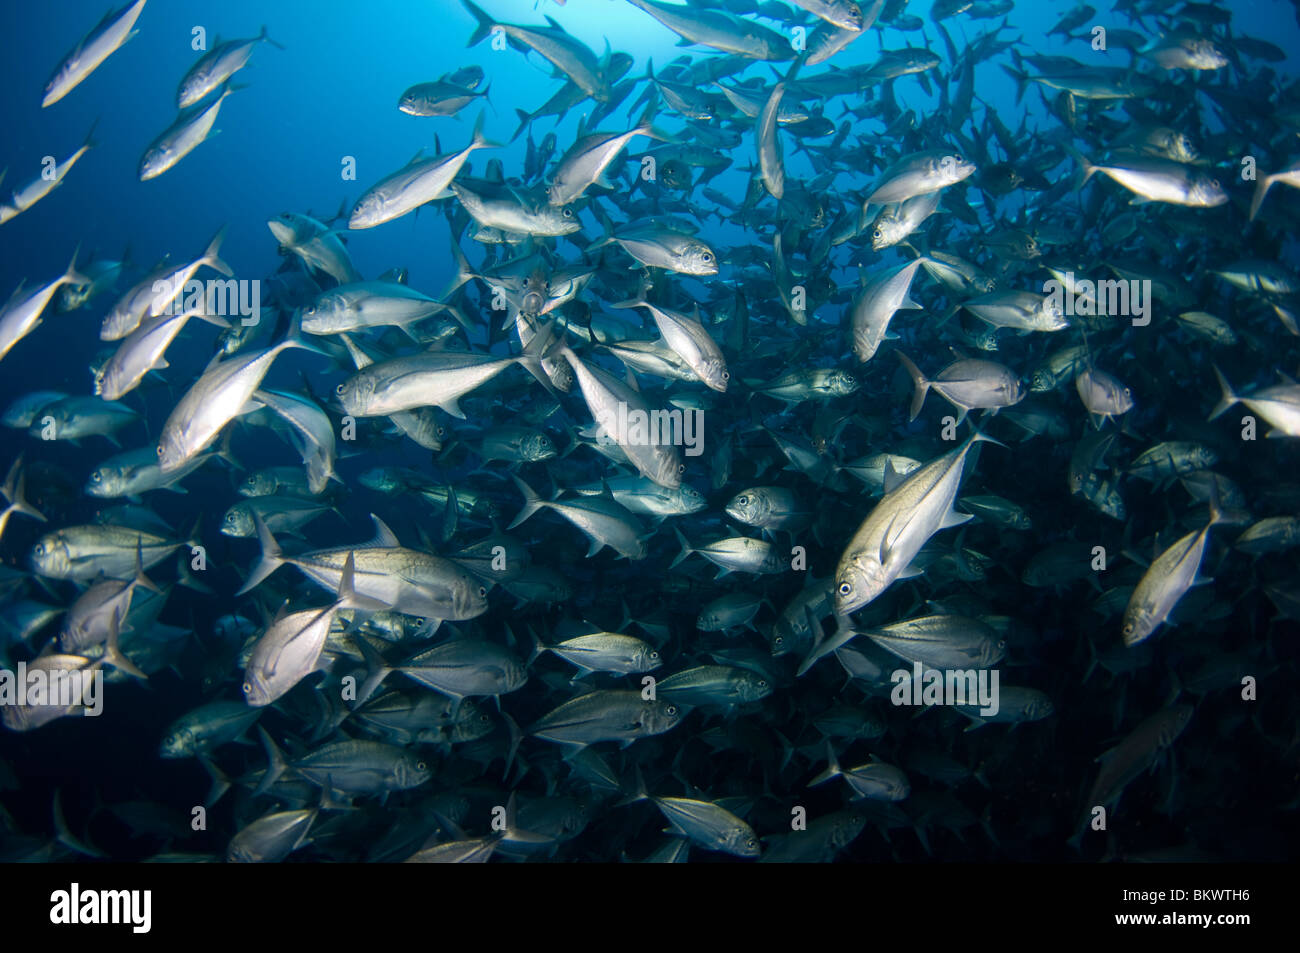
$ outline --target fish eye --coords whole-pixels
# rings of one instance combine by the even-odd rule
[[[158,445],[156,448],[156,452],[159,457],[163,456],[164,452],[164,449],[162,445]]]
[[[45,554],[45,548],[43,544],[39,544],[34,548],[34,553],[39,556]]]
[[[767,689],[768,685],[767,681],[763,679],[759,679],[756,686],[760,689]]]
[[[882,230],[878,227],[873,230],[873,238],[881,238],[883,234]]]
[[[773,640],[773,644],[776,646],[781,646],[784,642],[783,636],[776,636]]]
[[[666,714],[671,716],[676,715],[678,710],[675,705],[668,705],[665,710]]]
[[[425,623],[426,620],[422,617],[418,617],[414,620],[417,627],[422,627]]]
[[[242,690],[246,696],[252,693],[253,689],[251,682],[245,681],[242,686]]]
[[[481,586],[478,591],[479,597],[485,597],[487,594],[487,589]]]
[[[427,770],[427,764],[423,761],[418,761],[415,766],[417,771],[423,771]]]
[[[97,483],[102,481],[102,474],[98,471],[96,471],[91,474],[92,481]]]
[[[659,653],[656,651],[651,651],[648,657],[652,660],[659,660]]]
[[[563,217],[570,219],[573,217],[573,213],[571,209],[566,207],[563,211]]]
[[[713,256],[710,252],[705,252],[702,257],[703,261],[708,262],[713,261]]]
[[[1216,189],[1220,188],[1220,184],[1217,179],[1213,179],[1215,180],[1211,180],[1211,187]]]
[[[235,521],[235,513],[229,513],[226,517],[226,522],[231,523]]]
[[[684,473],[686,468],[684,464],[678,464],[677,471],[679,474]]]
[[[335,387],[336,395],[342,396],[345,391],[345,384],[341,383]]]
[[[844,581],[838,588],[838,592],[842,595],[847,596],[852,592],[852,587],[850,583]]]
[[[722,381],[729,381],[730,375],[728,371],[723,371],[721,377]]]

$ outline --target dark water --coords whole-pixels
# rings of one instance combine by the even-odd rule
[[[1217,365],[1240,395],[1297,374],[1296,343],[1273,307],[1292,309],[1296,287],[1266,296],[1239,289],[1212,273],[1244,259],[1274,263],[1294,282],[1295,192],[1274,184],[1256,222],[1247,221],[1254,183],[1241,180],[1242,156],[1255,156],[1262,175],[1293,162],[1297,27],[1292,5],[1274,2],[1192,6],[1182,23],[1237,55],[1220,71],[1168,71],[1137,57],[1135,70],[1157,84],[1151,95],[1107,104],[1078,97],[1074,138],[1032,82],[1021,99],[1004,65],[1045,73],[1012,57],[1052,56],[1127,68],[1134,58],[1121,50],[1090,60],[1088,43],[1048,34],[1067,4],[1018,2],[994,52],[974,67],[974,116],[947,105],[961,90],[927,2],[906,5],[921,33],[879,23],[829,64],[845,70],[874,63],[883,49],[929,48],[941,64],[923,74],[806,102],[834,125],[850,124],[844,141],[783,134],[787,188],[813,191],[778,205],[757,183],[753,120],[729,112],[703,125],[744,134],[739,146],[715,148],[731,165],[685,192],[652,185],[631,189],[638,164],[614,163],[615,189],[575,203],[583,231],[567,238],[537,238],[556,268],[565,262],[599,267],[579,299],[557,309],[580,356],[622,378],[624,368],[592,346],[588,325],[625,320],[630,335],[655,338],[654,323],[608,306],[635,295],[642,268],[617,244],[589,249],[603,234],[594,207],[617,221],[685,215],[720,258],[721,273],[703,279],[653,269],[659,303],[703,319],[723,349],[732,385],[718,393],[640,373],[651,406],[694,394],[705,399],[704,455],[684,458],[683,480],[707,498],[707,508],[669,518],[648,539],[645,559],[628,561],[607,550],[586,559],[588,539],[554,512],[510,529],[535,566],[551,567],[573,592],[555,605],[489,592],[487,612],[436,635],[482,637],[527,660],[531,634],[548,645],[580,624],[644,637],[661,654],[658,680],[698,665],[731,664],[767,681],[767,696],[726,713],[695,709],[668,733],[594,746],[621,792],[561,760],[562,747],[527,734],[556,705],[589,689],[640,689],[641,675],[599,675],[572,686],[570,663],[546,653],[528,664],[528,683],[494,700],[472,699],[492,720],[485,737],[449,745],[406,744],[432,770],[432,781],[385,797],[357,793],[353,811],[328,804],[293,860],[398,860],[433,842],[490,835],[494,811],[513,795],[521,813],[514,826],[546,832],[534,847],[497,854],[571,860],[643,859],[670,842],[651,803],[619,804],[642,781],[654,797],[687,797],[717,803],[763,837],[767,854],[799,860],[1282,859],[1297,836],[1297,558],[1287,547],[1256,556],[1233,541],[1259,519],[1295,515],[1300,504],[1294,438],[1243,440],[1240,406],[1211,423]],[[350,261],[367,279],[400,267],[412,288],[439,297],[455,274],[452,228],[472,265],[483,274],[510,256],[506,247],[472,241],[452,197],[364,232],[347,230],[346,212],[369,186],[423,151],[463,149],[483,105],[418,119],[396,110],[402,90],[461,68],[479,65],[491,86],[484,131],[500,143],[562,84],[536,55],[466,46],[474,19],[456,2],[147,4],[137,35],[62,101],[39,108],[45,81],[101,7],[87,2],[7,6],[1,12],[5,196],[39,172],[40,157],[70,155],[96,121],[96,144],[49,196],[0,228],[0,290],[52,280],[78,247],[84,264],[130,252],[117,288],[43,323],[0,361],[0,407],[38,389],[90,395],[101,317],[164,255],[187,261],[226,226],[222,256],[240,279],[297,280],[304,269],[279,251],[267,223],[285,211],[328,218],[343,204]],[[271,811],[310,808],[319,798],[310,784],[253,793],[267,758],[256,733],[209,753],[235,787],[210,808],[204,830],[191,817],[208,795],[210,776],[195,758],[164,760],[157,755],[166,727],[201,704],[242,700],[236,644],[222,640],[219,619],[241,616],[253,632],[282,602],[323,607],[330,596],[292,568],[281,569],[252,596],[235,595],[255,563],[257,540],[219,532],[251,471],[299,462],[295,449],[257,421],[231,423],[230,450],[243,470],[212,460],[182,482],[185,494],[154,490],[143,501],[182,537],[197,520],[209,593],[169,588],[166,662],[142,681],[110,680],[101,718],[66,717],[28,733],[0,732],[0,857],[84,856],[53,842],[55,791],[73,835],[107,857],[224,856],[234,832]],[[771,629],[809,580],[832,577],[857,527],[880,500],[849,474],[817,479],[786,463],[772,432],[806,441],[829,434],[822,460],[840,465],[882,451],[932,461],[953,448],[942,419],[952,411],[937,393],[908,421],[911,385],[891,350],[935,374],[951,360],[949,348],[1000,362],[1022,379],[1030,403],[1060,428],[1040,434],[975,413],[979,429],[1008,445],[980,447],[962,482],[962,495],[995,495],[1020,505],[1033,523],[1023,531],[977,519],[931,538],[926,575],[898,582],[854,617],[858,630],[941,612],[985,619],[1006,655],[994,665],[1003,685],[1036,688],[1054,712],[1024,725],[969,725],[953,710],[923,711],[891,704],[888,671],[909,666],[863,636],[797,675],[807,650],[772,654]],[[860,280],[913,257],[899,247],[874,252],[865,233],[810,261],[818,239],[902,155],[974,143],[1046,187],[992,190],[979,173],[949,190],[911,241],[976,263],[1000,288],[1038,291],[1049,277],[1042,264],[1070,263],[1101,279],[1111,265],[1164,273],[1186,286],[1189,301],[1157,288],[1149,327],[1123,321],[1054,333],[1002,334],[998,351],[977,353],[968,332],[980,322],[952,315],[962,298],[920,272],[912,291],[921,311],[899,311],[890,340],[865,365],[856,358],[844,331]],[[445,512],[414,493],[383,495],[359,477],[375,467],[407,467],[493,502],[503,532],[522,503],[505,463],[483,463],[475,427],[526,422],[551,436],[562,456],[513,471],[546,498],[552,489],[608,480],[618,474],[589,447],[568,451],[590,412],[576,386],[549,417],[537,413],[551,398],[519,367],[462,402],[467,421],[439,412],[441,452],[365,425],[357,442],[342,437],[342,410],[328,401],[353,368],[342,360],[293,351],[276,361],[267,384],[312,393],[341,435],[329,511],[303,530],[310,547],[362,545],[373,533],[369,514],[384,519],[405,545],[446,554],[477,542],[494,521],[464,512],[446,540]],[[1232,482],[1238,521],[1211,530],[1201,576],[1147,643],[1127,650],[1121,641],[1124,589],[1138,585],[1146,563],[1207,523],[1205,506],[1177,478],[1153,482],[1125,474],[1119,484],[1126,515],[1105,516],[1069,488],[1066,474],[1079,442],[1100,432],[1114,432],[1110,473],[1164,441],[1193,442],[1213,452],[1212,471]],[[1217,208],[1128,204],[1132,194],[1100,172],[1078,191],[1062,138],[1097,163],[1125,129],[1165,124],[1187,135],[1230,196]],[[90,470],[117,451],[102,436],[75,444],[0,430],[0,464],[25,456],[28,498],[48,524],[14,515],[0,540],[3,566],[23,570],[42,533],[92,522],[108,504],[81,492]],[[211,39],[255,36],[263,23],[282,50],[261,43],[221,109],[219,133],[154,181],[137,174],[145,146],[176,117],[176,85],[198,56],[191,29],[202,25]],[[628,3],[484,3],[505,22],[539,25],[548,13],[600,56],[606,44],[635,58],[625,78],[718,55],[675,36]],[[760,575],[716,569],[694,554],[677,566],[675,527],[694,544],[725,536],[761,536],[724,513],[729,500],[752,486],[781,486],[810,514],[805,527],[773,536],[784,563],[793,545],[806,551],[807,567]],[[342,707],[338,680],[366,675],[354,649],[327,676],[310,675],[264,714],[260,723],[291,756],[362,733],[354,719],[329,729]],[[1191,721],[1126,786],[1104,832],[1088,832],[1075,848],[1099,755],[1131,737],[1147,717],[1191,705]],[[124,398],[143,417],[120,432],[124,450],[155,443],[166,418],[214,355],[215,328],[190,323],[166,353],[170,367]],[[1027,393],[1030,374],[1051,352],[1081,344],[1132,391],[1135,407],[1097,429],[1077,397],[1072,375],[1045,393]],[[910,794],[899,801],[855,800],[844,780],[808,786],[826,765],[827,741],[846,768],[877,760],[907,773]],[[840,367],[854,374],[861,388],[832,400],[786,405],[752,389],[800,367]],[[471,280],[454,300],[470,322],[469,347],[502,355],[520,351],[513,322],[504,334],[486,281]],[[778,228],[809,285],[823,292],[807,326],[792,324],[769,273]],[[765,599],[750,627],[726,633],[697,629],[700,610],[738,592]],[[463,176],[483,176],[495,161],[508,179],[524,175],[529,135],[471,156]],[[71,581],[30,577],[7,589],[7,606],[22,598],[66,607],[79,595]],[[1154,39],[1180,18],[1103,10],[1088,21]],[[0,633],[0,662],[9,667],[57,644],[57,618],[22,644]],[[980,246],[1002,227],[1028,230],[1045,249],[1036,260]],[[1175,315],[1196,310],[1222,318],[1238,342],[1224,345],[1190,333]],[[972,20],[967,13],[940,21],[958,52],[1005,18]],[[1072,553],[1057,579],[1030,585],[1024,571],[1053,545]],[[600,130],[630,130],[642,113],[640,81]],[[825,729],[827,710],[839,709],[882,728],[859,737]],[[575,105],[557,125],[554,164],[594,103]],[[790,63],[756,63],[725,81],[762,80],[764,94]],[[274,320],[245,351],[284,333],[293,307],[276,298]],[[662,103],[654,123],[685,141],[702,140]],[[391,666],[433,643],[374,643]],[[886,673],[874,687],[845,666],[869,658]],[[382,690],[414,698],[427,689],[391,673]],[[1103,236],[1115,218],[1136,217],[1132,234],[1112,243]],[[1268,41],[1286,58],[1271,62],[1234,38]],[[165,586],[178,577],[174,556],[148,571]],[[399,333],[383,337],[385,349],[410,353],[418,347]],[[691,861],[736,860],[696,842]],[[1012,152],[996,144],[990,115],[1011,131]],[[826,638],[838,625],[828,604],[818,624]],[[529,131],[539,144],[555,119],[540,118]],[[1192,91],[1194,86],[1239,93],[1240,101]],[[714,457],[731,440],[730,473]],[[884,101],[883,116],[849,111]],[[1095,571],[1095,547],[1104,547],[1107,569]],[[640,157],[648,140],[635,139],[628,154]]]

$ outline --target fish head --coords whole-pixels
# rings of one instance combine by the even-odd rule
[[[661,665],[662,661],[660,654],[653,646],[646,644],[645,646],[636,650],[633,657],[633,666],[637,672],[647,672],[655,670]]]
[[[423,104],[421,96],[413,90],[408,90],[399,98],[398,109],[403,113],[414,116],[423,116],[427,111]]]
[[[562,236],[571,234],[580,230],[582,226],[578,216],[574,209],[568,205],[560,206],[539,206],[532,212],[531,216],[536,224],[538,234],[550,236]]]
[[[159,749],[159,757],[166,759],[176,759],[186,757],[195,751],[195,739],[192,730],[187,727],[179,727],[172,730],[162,739]]]
[[[1055,385],[1055,381],[1051,372],[1045,368],[1039,368],[1033,372],[1030,378],[1030,388],[1032,392],[1039,393],[1050,391],[1054,389]]]
[[[952,185],[962,181],[972,175],[977,169],[976,165],[960,154],[954,153],[941,156],[932,161],[931,174],[944,186]]]
[[[65,578],[71,570],[71,561],[67,543],[59,533],[50,533],[40,538],[34,546],[30,554],[30,564],[37,574],[52,578]]]
[[[42,102],[42,108],[47,107],[62,98],[68,91],[71,80],[82,64],[79,53],[73,53],[51,77],[44,89],[44,96]]]
[[[554,458],[558,453],[549,435],[542,433],[534,433],[526,436],[523,440],[521,448],[524,458],[530,462],[538,462]]]
[[[179,159],[171,150],[164,146],[154,146],[147,150],[141,160],[139,167],[139,181],[147,181],[160,175]]]
[[[1203,70],[1216,70],[1228,65],[1228,59],[1212,40],[1204,38],[1198,38],[1187,44],[1188,62],[1196,68]]]
[[[719,358],[712,358],[704,361],[697,370],[698,376],[709,388],[718,392],[725,392],[730,376],[724,360]]]
[[[269,219],[266,224],[282,248],[292,248],[303,242],[310,234],[312,230],[305,225],[301,218],[293,213],[283,213],[276,219]]]
[[[677,489],[678,513],[687,514],[698,512],[707,507],[707,501],[702,493],[690,486],[682,484]]]
[[[1131,647],[1145,640],[1155,629],[1159,623],[1154,617],[1149,606],[1138,603],[1133,603],[1127,608],[1123,617],[1122,636],[1125,646]]]
[[[156,448],[160,469],[165,473],[178,469],[189,458],[190,454],[185,444],[184,432],[177,427],[167,427],[160,436],[160,441]]]
[[[757,490],[746,490],[733,497],[725,507],[727,515],[747,525],[758,525],[770,514],[770,500],[762,493]]]
[[[844,30],[859,32],[863,29],[864,19],[860,5],[854,0],[844,0],[833,5],[831,16],[829,20],[832,24]]]
[[[467,619],[474,618],[487,611],[487,588],[475,577],[466,573],[453,586],[452,596],[453,606],[457,619]]]
[[[1192,179],[1189,190],[1189,197],[1192,204],[1198,207],[1216,207],[1228,202],[1229,196],[1217,179],[1209,175],[1197,174]]]
[[[493,719],[489,710],[480,706],[469,699],[465,699],[461,703],[457,716],[449,731],[450,740],[456,743],[472,741],[487,736],[493,729]]]
[[[657,453],[653,472],[643,472],[643,475],[648,477],[660,486],[670,489],[678,489],[681,484],[681,476],[685,469],[685,465],[679,462],[675,453]]]
[[[381,223],[383,219],[383,195],[377,191],[371,191],[362,197],[356,204],[352,210],[349,219],[349,228],[356,229],[372,227]]]
[[[886,587],[885,569],[878,556],[867,552],[851,559],[837,575],[835,591],[835,605],[837,614],[845,614],[857,610],[877,597]]]
[[[255,528],[251,508],[246,504],[240,503],[233,506],[226,512],[222,521],[221,530],[222,534],[233,537],[242,538],[247,538],[255,535]]]
[[[648,734],[658,734],[668,731],[677,725],[686,714],[681,705],[661,699],[644,704],[645,709],[640,722],[642,729]]]
[[[1170,138],[1169,146],[1171,157],[1177,161],[1189,164],[1194,163],[1199,157],[1199,153],[1189,137],[1182,133],[1176,133]]]
[[[432,771],[427,761],[418,755],[410,752],[404,752],[394,766],[394,779],[399,789],[403,790],[419,786],[432,778]]]
[[[687,274],[700,276],[718,274],[717,258],[711,248],[702,242],[691,240],[686,242],[679,256],[677,270]]]
[[[273,477],[265,472],[258,472],[249,475],[240,486],[238,491],[242,497],[255,497],[269,495],[275,491],[275,482]]]
[[[849,372],[841,369],[834,369],[827,377],[827,386],[832,393],[838,396],[845,396],[855,393],[861,385],[857,378]]]
[[[737,856],[756,857],[761,854],[761,846],[755,833],[747,825],[739,824],[727,830],[723,838],[723,848],[726,852]]]
[[[371,375],[363,372],[355,375],[336,386],[336,395],[345,412],[350,415],[357,416],[365,416],[370,404],[373,399],[376,387],[375,378]]]
[[[772,692],[772,686],[768,680],[756,672],[746,669],[736,680],[736,687],[737,693],[743,702],[752,702],[768,697]]]
[[[121,471],[107,466],[100,466],[91,472],[84,487],[84,492],[88,495],[100,498],[111,498],[121,495],[124,481]]]
[[[200,101],[212,87],[212,82],[206,70],[196,70],[185,77],[178,88],[177,103],[178,108],[184,109]]]
[[[1044,330],[1058,330],[1070,326],[1062,308],[1062,303],[1057,295],[1049,295],[1044,297],[1038,308],[1038,316],[1039,322]]]
[[[883,212],[873,227],[871,237],[871,243],[873,250],[880,251],[895,244],[906,236],[907,225],[896,217],[887,217]]]

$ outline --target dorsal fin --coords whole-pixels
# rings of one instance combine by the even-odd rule
[[[398,539],[389,527],[376,515],[372,513],[371,517],[375,527],[376,535],[370,544],[371,547],[382,548],[392,548],[401,547]]]

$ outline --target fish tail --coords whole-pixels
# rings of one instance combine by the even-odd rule
[[[155,593],[160,593],[161,591],[157,585],[145,574],[142,562],[142,546],[138,538],[137,545],[136,562],[134,580],[134,584]]]
[[[0,514],[0,538],[2,538],[8,519],[16,512],[46,523],[46,517],[27,502],[24,495],[25,483],[25,475],[22,471],[22,454],[11,467],[4,484],[0,491],[8,505]]]
[[[284,563],[281,551],[276,541],[260,516],[254,512],[253,517],[262,551],[260,558],[247,580],[236,595],[242,595],[256,587]]]
[[[231,787],[231,783],[227,775],[208,757],[200,755],[198,760],[208,774],[212,783],[204,803],[207,809],[211,809],[224,795],[227,790]]]
[[[1067,143],[1063,146],[1079,166],[1079,170],[1074,183],[1074,189],[1080,189],[1099,168],[1090,163],[1086,157],[1071,145]]]
[[[1275,180],[1274,176],[1266,176],[1258,180],[1251,202],[1248,220],[1253,222],[1268,192]]]
[[[507,529],[512,529],[528,519],[539,510],[544,507],[545,503],[528,484],[516,475],[511,474],[512,479],[524,498],[524,506]]]
[[[122,653],[119,646],[119,639],[120,619],[116,613],[109,618],[109,634],[102,662],[139,679],[147,680],[148,676],[141,670]]]
[[[500,148],[501,144],[489,139],[485,136],[483,131],[484,127],[485,111],[480,111],[473,128],[472,139],[467,151],[475,149],[488,148]]]
[[[76,267],[76,261],[79,254],[80,246],[79,242],[73,253],[62,279],[62,284],[79,285],[87,285],[92,283],[91,279],[79,272]]]
[[[900,351],[896,354],[914,383],[914,391],[910,409],[910,420],[915,420],[920,412],[931,385],[916,365],[904,354],[904,353]]]
[[[554,387],[541,362],[546,358],[555,341],[556,323],[552,321],[545,325],[538,327],[535,335],[524,348],[517,361],[553,396],[556,392]]]
[[[233,277],[234,273],[230,267],[219,255],[220,247],[224,239],[227,228],[224,224],[210,242],[203,256],[203,262],[226,277]]]
[[[354,710],[368,700],[375,690],[394,669],[390,667],[382,656],[364,636],[358,636],[355,641],[358,648],[361,652],[366,668],[366,676],[359,690],[357,699],[353,706]]]
[[[272,39],[269,35],[267,26],[263,25],[257,39],[260,41],[268,43],[282,51],[286,49],[282,44]]]
[[[512,143],[518,139],[528,126],[532,119],[532,115],[524,110],[516,108],[515,112],[520,121],[519,125],[509,141]]]
[[[1241,400],[1233,391],[1228,381],[1216,365],[1212,365],[1214,371],[1221,390],[1221,399],[1212,411],[1207,420],[1212,421],[1221,415]]]
[[[681,546],[681,550],[671,564],[669,568],[674,568],[695,551],[693,549],[680,529],[674,527],[674,532]]]
[[[842,770],[837,760],[831,741],[827,739],[826,743],[827,755],[827,767],[815,777],[808,782],[809,787],[820,785],[826,781],[836,777],[842,776]]]
[[[306,350],[322,356],[328,357],[331,355],[319,345],[304,337],[301,325],[301,311],[294,311],[288,330],[284,337],[276,346],[282,350],[293,349]]]
[[[526,625],[526,629],[530,640],[531,648],[531,652],[526,664],[530,667],[537,658],[546,652],[550,650],[551,647],[543,643],[531,625]]]
[[[265,793],[284,773],[287,768],[287,764],[279,748],[264,728],[258,724],[258,731],[263,743],[268,759],[268,765],[258,786],[254,793],[255,797]]]
[[[476,19],[476,27],[467,43],[467,47],[473,47],[489,36],[496,24],[483,10],[469,0],[462,0],[464,7]]]

